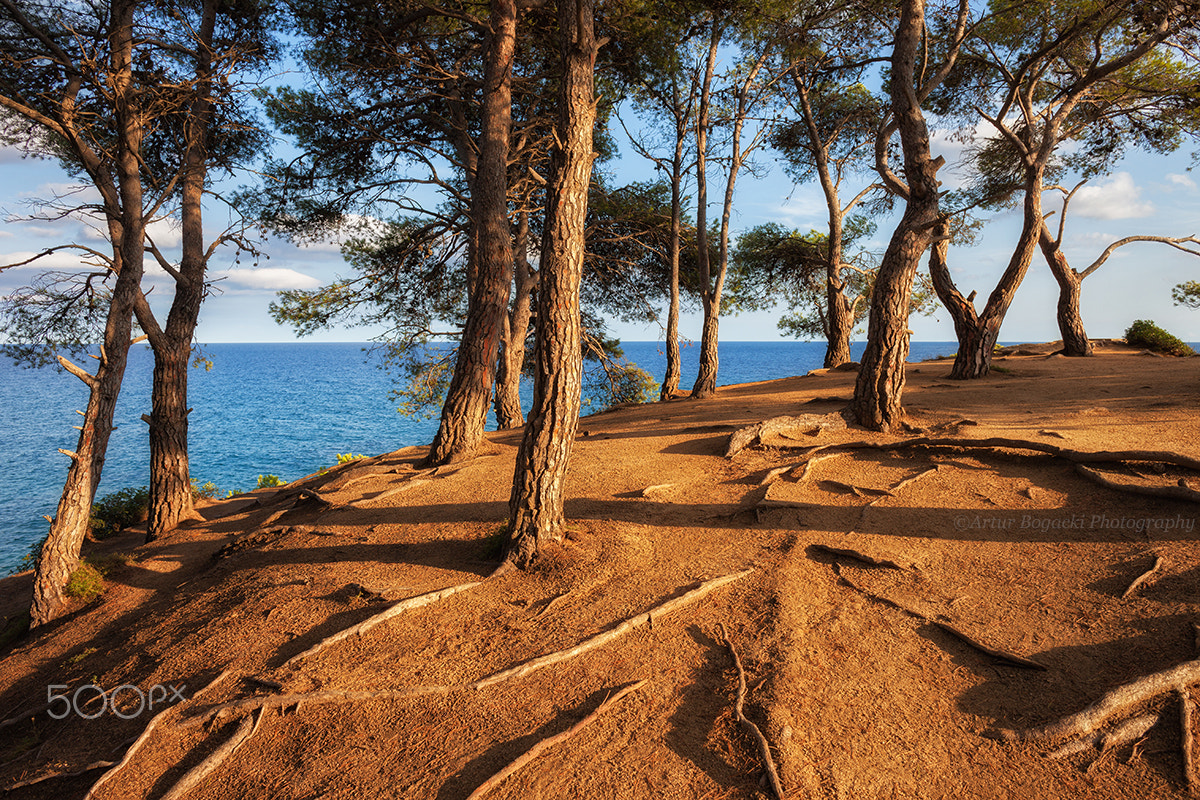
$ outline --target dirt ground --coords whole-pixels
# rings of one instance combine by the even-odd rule
[[[1096,703],[1110,688],[1197,658],[1200,617],[1199,504],[1118,491],[1083,476],[1069,458],[1013,448],[830,448],[805,473],[773,472],[814,454],[808,448],[845,442],[892,443],[917,436],[1018,439],[1082,451],[1151,450],[1200,457],[1200,359],[1159,358],[1109,343],[1091,360],[1048,355],[1052,347],[1013,347],[986,381],[950,382],[948,361],[909,365],[905,400],[913,432],[885,437],[852,428],[807,434],[800,424],[769,435],[731,458],[724,457],[732,431],[779,415],[830,414],[846,406],[854,373],[839,371],[726,388],[708,400],[633,407],[582,419],[567,486],[570,533],[534,570],[488,580],[505,517],[519,430],[490,433],[488,451],[470,464],[430,473],[413,468],[422,451],[414,447],[202,509],[205,517],[157,543],[140,545],[137,531],[104,543],[112,571],[101,599],[0,652],[0,786],[119,759],[157,712],[171,709],[95,797],[159,798],[232,735],[249,711],[242,707],[213,720],[206,713],[221,703],[254,698],[273,706],[253,716],[259,727],[187,795],[189,798],[463,798],[536,743],[578,723],[619,688],[646,681],[567,740],[553,746],[488,793],[488,798],[708,798],[768,797],[762,760],[734,713],[739,674],[722,637],[722,626],[744,664],[749,691],[745,712],[768,739],[787,798],[1179,798],[1188,795],[1181,752],[1181,700],[1171,691],[1121,711],[1114,722],[1148,712],[1161,716],[1133,742],[1063,758],[1048,758],[1056,743],[1002,741],[999,731],[1025,731]],[[753,569],[749,574],[559,662],[486,686],[471,683],[532,659],[575,646],[696,587],[698,582]],[[479,584],[413,609],[298,661],[286,661],[395,601],[478,580]],[[1200,474],[1157,461],[1093,465],[1115,482],[1200,489]],[[60,776],[8,792],[15,799],[83,797],[106,769]],[[87,686],[126,686],[180,690],[151,713],[130,687],[110,705]],[[28,573],[0,581],[0,614],[18,614],[29,596]],[[1035,661],[1042,669],[1014,666],[967,643],[953,629],[990,648]],[[1127,598],[1125,589],[1160,557],[1162,567]],[[75,698],[43,710],[49,692]],[[296,496],[308,487],[333,506]]]

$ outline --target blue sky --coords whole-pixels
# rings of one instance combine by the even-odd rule
[[[1075,197],[1068,220],[1064,250],[1076,269],[1084,268],[1112,241],[1131,234],[1185,236],[1200,232],[1200,177],[1189,174],[1190,153],[1163,156],[1132,154],[1109,176],[1095,180]],[[272,321],[266,309],[279,289],[316,287],[345,271],[336,243],[302,247],[272,239],[264,247],[270,258],[256,265],[233,263],[233,254],[217,255],[210,268],[218,289],[203,307],[198,337],[201,342],[266,342],[294,340],[294,333]],[[1181,281],[1200,279],[1200,260],[1160,244],[1138,243],[1120,249],[1084,283],[1082,312],[1091,337],[1119,337],[1133,319],[1151,319],[1187,341],[1200,341],[1200,311],[1172,306],[1170,288]],[[48,245],[74,240],[102,244],[99,234],[78,220],[23,222],[24,201],[67,187],[67,178],[53,162],[23,159],[17,151],[0,149],[0,171],[6,188],[0,198],[5,221],[0,228],[0,264],[14,263]],[[825,211],[817,186],[795,186],[780,168],[771,167],[761,179],[745,174],[739,178],[733,221],[734,233],[769,220],[804,230],[824,227]],[[1019,227],[1019,211],[999,214],[988,223],[977,246],[951,249],[950,264],[962,293],[978,290],[980,308],[1006,264]],[[1058,288],[1038,253],[1000,332],[1002,341],[1044,341],[1058,338],[1054,314]],[[783,309],[725,318],[721,325],[722,340],[750,341],[780,339],[775,323]],[[950,317],[943,311],[931,317],[914,317],[910,323],[917,341],[948,341],[954,338]],[[61,254],[42,264],[0,272],[0,293],[27,282],[36,269],[79,266],[77,257]],[[652,167],[630,154],[626,145],[624,158],[612,168],[619,182],[652,178]],[[948,189],[960,178],[952,169],[962,146],[937,135],[934,145],[950,162],[941,175]],[[615,335],[630,341],[662,339],[660,326],[613,324]],[[158,305],[170,300],[171,285],[164,272],[147,262],[147,285],[155,286],[151,298]],[[309,337],[314,341],[363,341],[374,332],[363,328],[338,328]],[[155,239],[167,249],[178,246],[178,232],[165,222],[156,228]],[[711,217],[718,215],[723,179],[710,178]],[[700,318],[687,314],[681,327],[684,338],[699,337]],[[884,219],[870,249],[882,251],[892,228]],[[214,229],[224,220],[216,210],[209,212]],[[758,155],[760,163],[771,165],[770,151]]]

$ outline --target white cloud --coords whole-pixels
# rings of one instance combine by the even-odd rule
[[[215,271],[212,277],[238,287],[261,290],[277,291],[295,289],[311,289],[319,287],[321,283],[316,278],[288,268],[260,268],[256,269],[234,269]]]
[[[1165,176],[1167,183],[1174,185],[1190,189],[1197,189],[1197,184],[1189,176],[1179,173],[1169,173]]]
[[[181,245],[181,229],[174,219],[161,219],[151,222],[147,227],[147,233],[151,240],[162,250],[173,248]]]
[[[1136,185],[1131,174],[1127,172],[1119,172],[1112,175],[1107,183],[1085,186],[1076,193],[1070,205],[1070,215],[1079,217],[1107,220],[1143,218],[1151,215],[1156,212],[1153,203],[1141,200],[1142,189]]]

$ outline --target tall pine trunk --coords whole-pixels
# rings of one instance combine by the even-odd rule
[[[110,6],[110,75],[113,89],[116,126],[116,163],[119,209],[108,206],[117,276],[113,290],[97,372],[90,376],[77,367],[69,369],[89,385],[90,394],[76,450],[68,455],[71,461],[62,494],[46,541],[36,562],[31,607],[31,628],[48,623],[66,612],[69,602],[64,590],[71,574],[78,567],[82,544],[90,526],[90,512],[101,473],[130,345],[133,311],[143,272],[144,234],[139,164],[144,122],[134,103],[136,95],[131,81],[134,2],[119,0]]]
[[[530,565],[547,543],[560,538],[564,522],[564,482],[577,427],[581,400],[582,348],[579,292],[583,268],[586,216],[593,157],[592,141],[595,118],[594,67],[598,46],[593,33],[594,15],[592,0],[558,0],[558,16],[562,64],[557,140],[561,143],[553,158],[539,275],[536,366],[533,404],[516,464],[510,504],[509,538],[502,570]]]
[[[939,218],[939,189],[936,174],[943,160],[931,157],[928,131],[915,87],[915,62],[924,30],[924,0],[908,0],[902,3],[891,63],[890,91],[894,116],[900,135],[908,193],[903,215],[890,240],[881,263],[872,295],[867,345],[863,355],[850,410],[858,423],[872,430],[890,431],[903,423],[902,395],[905,382],[905,365],[909,350],[908,319],[912,286],[921,259],[931,240],[931,230]]]
[[[1073,269],[1043,224],[1039,239],[1039,243],[1044,256],[1059,286],[1059,293],[1056,316],[1063,343],[1063,354],[1069,357],[1089,357],[1094,354],[1093,347],[1084,327],[1080,311],[1081,291],[1084,275]]]
[[[485,57],[478,164],[472,189],[471,221],[478,240],[474,256],[475,272],[469,291],[467,315],[453,375],[442,410],[439,428],[424,463],[429,467],[472,459],[483,437],[512,279],[512,242],[507,210],[507,171],[511,129],[512,75],[518,11],[514,0],[491,0],[490,31]]]
[[[525,422],[520,399],[520,386],[526,351],[526,337],[532,313],[532,293],[538,279],[528,261],[529,216],[527,212],[522,212],[517,233],[514,260],[514,293],[511,310],[505,322],[501,356],[498,367],[494,408],[499,428],[504,429],[519,427]]]
[[[668,258],[670,267],[669,300],[666,333],[666,370],[660,393],[660,400],[671,400],[678,390],[681,377],[681,357],[679,341],[681,237],[682,233],[682,190],[685,131],[680,127],[677,131],[676,145],[672,163],[671,206],[671,221]]]
[[[717,367],[716,318],[711,312],[712,280],[707,224],[707,139],[711,98],[711,88],[723,29],[714,16],[711,22],[712,28],[697,118],[696,137],[697,167],[697,259],[702,307],[704,316],[698,374],[691,393],[691,398],[703,398],[711,395],[715,390]],[[711,352],[705,351],[711,344]]]

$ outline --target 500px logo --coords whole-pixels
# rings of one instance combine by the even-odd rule
[[[180,686],[155,684],[146,692],[134,685],[124,683],[107,692],[94,683],[79,687],[71,694],[57,694],[56,690],[69,690],[69,685],[48,685],[47,690],[47,715],[54,719],[64,719],[72,713],[84,719],[96,719],[108,711],[123,719],[132,719],[147,711],[153,711],[156,705],[169,705],[186,699],[183,694],[186,684]],[[101,699],[99,710],[89,712],[85,710],[96,699]]]

